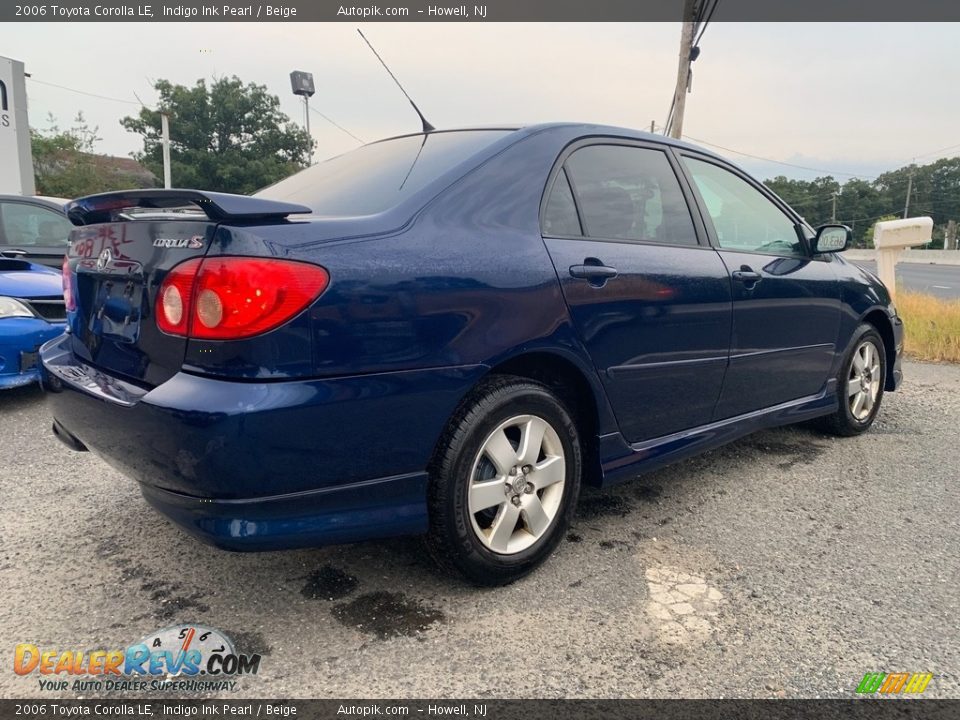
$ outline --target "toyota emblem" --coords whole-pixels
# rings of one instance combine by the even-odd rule
[[[111,250],[108,248],[102,251],[98,257],[97,264],[97,270],[103,270],[112,260],[112,255]]]

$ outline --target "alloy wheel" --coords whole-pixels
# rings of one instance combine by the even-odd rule
[[[566,460],[562,444],[556,431],[545,419],[532,415],[519,415],[500,423],[485,439],[475,460],[468,490],[468,509],[474,533],[486,548],[498,554],[512,555],[529,548],[547,532],[558,514],[563,496],[566,474]]]
[[[866,340],[857,347],[853,355],[848,376],[847,387],[849,407],[852,416],[859,422],[863,422],[868,419],[875,405],[880,391],[881,379],[881,365],[878,349],[872,341]]]

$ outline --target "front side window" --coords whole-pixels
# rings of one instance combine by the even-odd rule
[[[691,174],[713,223],[718,243],[721,248],[749,252],[803,256],[804,251],[793,220],[756,188],[732,172],[712,163],[685,156],[683,160]]]
[[[566,160],[566,169],[580,206],[584,235],[595,238],[673,244],[696,245],[697,239],[692,220],[677,178],[665,154],[660,150],[616,145],[595,145],[578,149]]]
[[[0,218],[2,218],[3,236],[6,245],[13,247],[50,247],[67,246],[68,236],[73,226],[65,217],[51,210],[31,204],[14,202],[0,204]]]

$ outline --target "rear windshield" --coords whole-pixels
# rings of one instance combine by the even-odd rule
[[[254,196],[306,205],[317,215],[356,216],[376,214],[395,206],[474,154],[512,132],[508,130],[472,130],[408,136],[370,144],[318,164],[259,191]]]

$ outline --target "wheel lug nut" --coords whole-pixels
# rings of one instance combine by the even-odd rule
[[[515,506],[519,506],[521,504],[521,500],[520,496],[516,495],[511,498],[511,501]]]
[[[523,474],[525,475],[529,474],[532,470],[533,469],[531,465],[524,465],[522,469]]]
[[[528,482],[524,490],[525,494],[531,494],[533,493],[535,489],[533,484]]]

